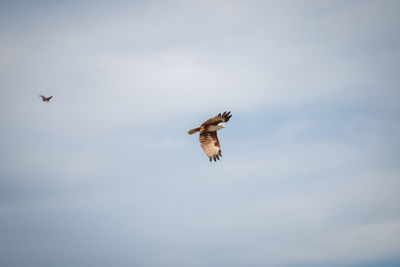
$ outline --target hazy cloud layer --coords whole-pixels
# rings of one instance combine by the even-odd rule
[[[187,1],[105,2],[0,1],[0,86],[3,96],[0,101],[0,266],[347,266],[396,266],[400,260],[400,214],[399,203],[400,173],[399,64],[399,4],[395,1]],[[233,118],[219,134],[223,153],[222,162],[210,164],[200,148],[197,137],[187,135],[186,131],[223,110],[232,110]],[[50,103],[41,103],[38,94],[55,96]]]

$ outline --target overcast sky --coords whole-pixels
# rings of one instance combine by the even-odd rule
[[[73,267],[104,266],[258,267],[263,266],[400,266],[400,75],[400,1],[93,1],[0,1],[0,225],[0,265],[14,267],[49,266]],[[200,147],[197,135],[187,136],[187,131],[220,112],[229,111],[234,115],[219,134],[223,157],[221,161],[210,163]],[[39,94],[53,97],[50,103],[42,103]]]

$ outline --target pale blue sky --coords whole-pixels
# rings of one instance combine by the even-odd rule
[[[7,266],[287,266],[396,266],[400,264],[400,140],[399,72],[400,66],[400,5],[398,1],[135,1],[65,1],[0,1],[0,139],[0,266]],[[226,110],[232,110],[233,117],[219,135],[223,153],[222,161],[211,164],[198,143],[198,136],[187,136],[187,130]],[[54,96],[51,103],[41,103],[39,94]]]

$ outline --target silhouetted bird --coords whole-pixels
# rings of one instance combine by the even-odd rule
[[[53,96],[48,97],[42,96],[44,95],[39,95],[39,97],[41,97],[43,102],[49,102],[50,100]]]

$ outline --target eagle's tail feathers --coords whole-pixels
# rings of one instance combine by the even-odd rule
[[[200,131],[200,127],[197,128],[193,129],[192,129],[188,131],[189,136],[190,135]]]

